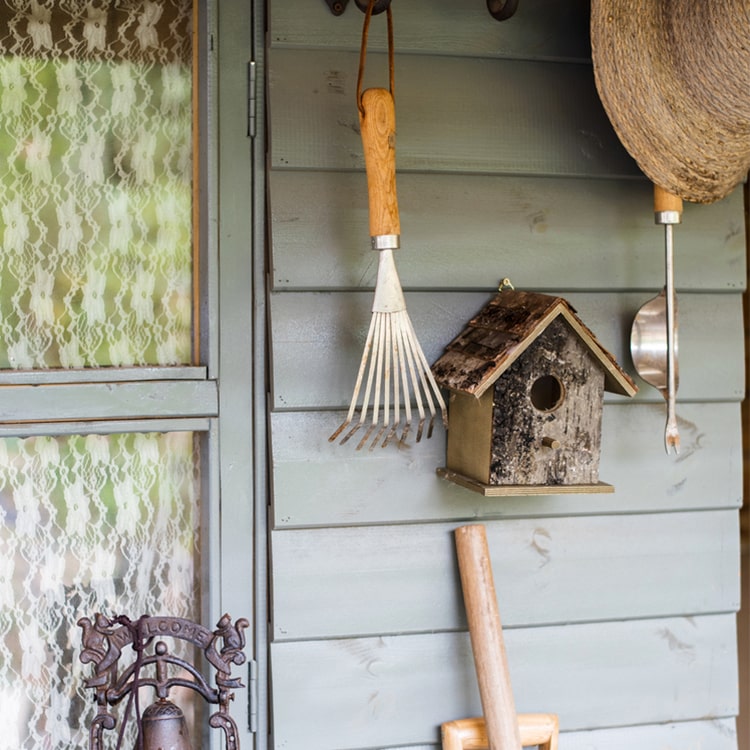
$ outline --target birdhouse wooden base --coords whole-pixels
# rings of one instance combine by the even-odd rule
[[[603,482],[598,482],[594,484],[564,485],[507,485],[485,484],[444,467],[435,470],[438,476],[457,485],[488,497],[521,496],[542,495],[614,493],[614,486]]]

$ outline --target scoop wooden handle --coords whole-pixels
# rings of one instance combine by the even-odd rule
[[[372,88],[364,91],[361,98],[360,123],[368,187],[370,236],[400,235],[400,225],[396,189],[395,146],[395,108],[392,95],[388,90],[381,88]]]
[[[655,213],[669,211],[681,214],[683,209],[683,204],[682,199],[678,196],[655,184],[654,185],[654,209]]]
[[[522,745],[511,685],[485,530],[483,525],[471,525],[456,528],[455,537],[460,575],[480,695],[490,750],[520,750]]]

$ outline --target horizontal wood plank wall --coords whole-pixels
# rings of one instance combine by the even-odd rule
[[[496,589],[504,627],[581,622],[636,617],[658,617],[734,610],[739,607],[738,521],[736,509],[727,511],[486,521],[488,543],[494,551],[493,564]],[[354,536],[348,527],[275,531],[273,537],[274,577],[274,636],[277,641],[466,628],[454,551],[453,524],[436,524],[364,527]],[[340,603],[346,602],[346,617],[341,617]],[[327,581],[324,589],[317,582]]]
[[[552,495],[531,499],[522,497],[484,498],[436,477],[435,469],[445,464],[444,432],[405,451],[366,451],[341,457],[342,447],[328,442],[327,437],[344,413],[318,412],[274,413],[271,420],[274,447],[275,487],[273,502],[274,525],[276,529],[320,526],[407,523],[507,517],[567,516],[589,514],[640,513],[729,508],[738,509],[742,501],[741,419],[736,403],[681,403],[678,411],[682,445],[679,460],[666,461],[663,446],[664,408],[662,404],[604,405],[600,478],[616,487],[613,495]]]
[[[397,167],[403,172],[420,170],[481,173],[570,175],[639,179],[639,170],[617,140],[602,109],[594,89],[592,69],[589,65],[509,60],[452,59],[441,56],[397,56],[398,86],[396,93]],[[359,54],[347,52],[272,50],[270,87],[271,165],[278,168],[349,169],[364,166],[355,97]],[[388,86],[386,55],[370,55],[368,67],[381,70],[364,84]],[[570,90],[580,92],[574,108],[568,107]],[[540,139],[529,139],[531,129],[540,131]],[[300,116],[300,103],[304,101],[304,116]]]
[[[737,672],[735,613],[739,605],[739,507],[742,500],[740,400],[744,397],[742,303],[746,275],[741,191],[712,206],[686,205],[682,224],[675,230],[675,264],[680,310],[679,458],[663,452],[664,401],[645,383],[634,400],[606,395],[600,479],[615,486],[615,494],[482,498],[436,477],[445,459],[445,432],[406,449],[359,451],[327,442],[348,405],[369,319],[377,256],[369,249],[367,196],[355,95],[363,15],[353,3],[336,19],[323,2],[303,5],[270,0],[268,33],[270,430],[272,462],[271,535],[273,747],[285,749],[438,748],[440,722],[477,715],[480,707],[451,534],[461,523],[485,523],[518,709],[559,713],[564,750],[610,750],[697,747],[736,750]],[[630,374],[629,331],[634,314],[664,283],[663,230],[653,223],[652,187],[620,145],[597,99],[589,57],[587,1],[524,0],[511,21],[496,23],[481,2],[414,0],[394,5],[398,191],[403,243],[395,258],[417,335],[431,362],[506,276],[518,287],[563,295]],[[383,15],[372,19],[365,85],[388,85]]]
[[[613,286],[647,292],[658,288],[664,281],[663,230],[655,225],[649,187],[640,181],[622,181],[409,173],[398,175],[403,251],[397,254],[399,276],[404,288],[442,288],[450,278],[452,289],[487,289],[489,279],[510,276],[516,285],[559,293],[562,276],[567,290],[608,289]],[[375,254],[369,250],[367,194],[361,172],[323,171],[276,171],[271,173],[273,241],[283,251],[274,254],[273,285],[276,290],[357,289],[373,287],[377,265]],[[685,204],[682,226],[676,227],[676,285],[682,291],[729,291],[743,288],[744,240],[741,190],[735,190],[727,199],[707,206]],[[326,248],[336,262],[309,264],[310,248]],[[585,272],[570,274],[570,258],[585,259]],[[456,258],[470,259],[456,275]],[[308,199],[314,195],[326,195],[326,201],[317,203]]]
[[[348,406],[354,379],[362,354],[371,313],[372,292],[346,292],[275,293],[271,297],[271,326],[274,348],[273,404],[275,409],[336,408]],[[678,294],[679,316],[679,399],[692,401],[739,400],[744,396],[744,378],[742,360],[742,294]],[[479,293],[441,290],[406,293],[407,308],[428,361],[434,361],[463,326],[493,295],[494,291]],[[568,293],[561,289],[557,292],[566,298],[609,351],[637,378],[630,359],[629,340],[631,323],[640,306],[653,295],[629,292]],[[660,393],[637,379],[640,389],[634,400],[663,402]],[[625,397],[606,394],[606,401],[619,402]],[[306,378],[299,378],[299,363],[304,363]]]
[[[491,58],[499,57],[524,59],[586,61],[590,59],[589,35],[582,33],[588,22],[588,3],[584,0],[571,0],[563,5],[542,0],[525,0],[527,11],[514,17],[512,24],[489,23],[485,6],[481,3],[458,4],[452,0],[409,0],[409,9],[399,9],[396,18],[395,40],[397,51]],[[270,38],[273,48],[318,48],[360,50],[363,17],[360,13],[348,12],[333,21],[329,15],[302,11],[292,3],[275,2],[270,7]],[[386,49],[385,25],[376,20],[370,27],[368,49],[382,51]]]
[[[649,725],[577,732],[564,732],[560,734],[559,747],[563,750],[634,750],[677,750],[683,748],[711,748],[711,750],[730,750],[736,747],[733,720],[711,720],[709,721],[695,721],[657,725]],[[438,744],[418,744],[392,748],[394,750],[437,750]]]
[[[737,712],[735,615],[725,614],[700,617],[635,620],[505,630],[505,642],[517,711],[524,712],[558,712],[562,728],[571,730],[695,719],[705,715],[723,717]],[[271,655],[274,678],[276,743],[280,747],[335,748],[374,747],[434,741],[440,721],[476,715],[479,704],[469,638],[465,632],[442,632],[408,635],[275,643]]]

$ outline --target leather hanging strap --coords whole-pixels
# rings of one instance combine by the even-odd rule
[[[356,95],[358,109],[363,116],[364,112],[361,99],[362,93],[362,84],[364,75],[369,27],[375,0],[369,0],[364,20],[361,45]],[[388,46],[389,81],[390,93],[394,97],[394,54],[393,31],[393,23],[391,5],[389,4],[386,10],[387,22]]]

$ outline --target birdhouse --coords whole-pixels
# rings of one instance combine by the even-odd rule
[[[438,470],[440,476],[484,495],[516,495],[614,491],[613,487],[598,480],[604,390],[633,397],[638,387],[603,347],[566,300],[559,297],[510,289],[499,292],[466,326],[431,368],[438,384],[450,392],[446,467]]]

